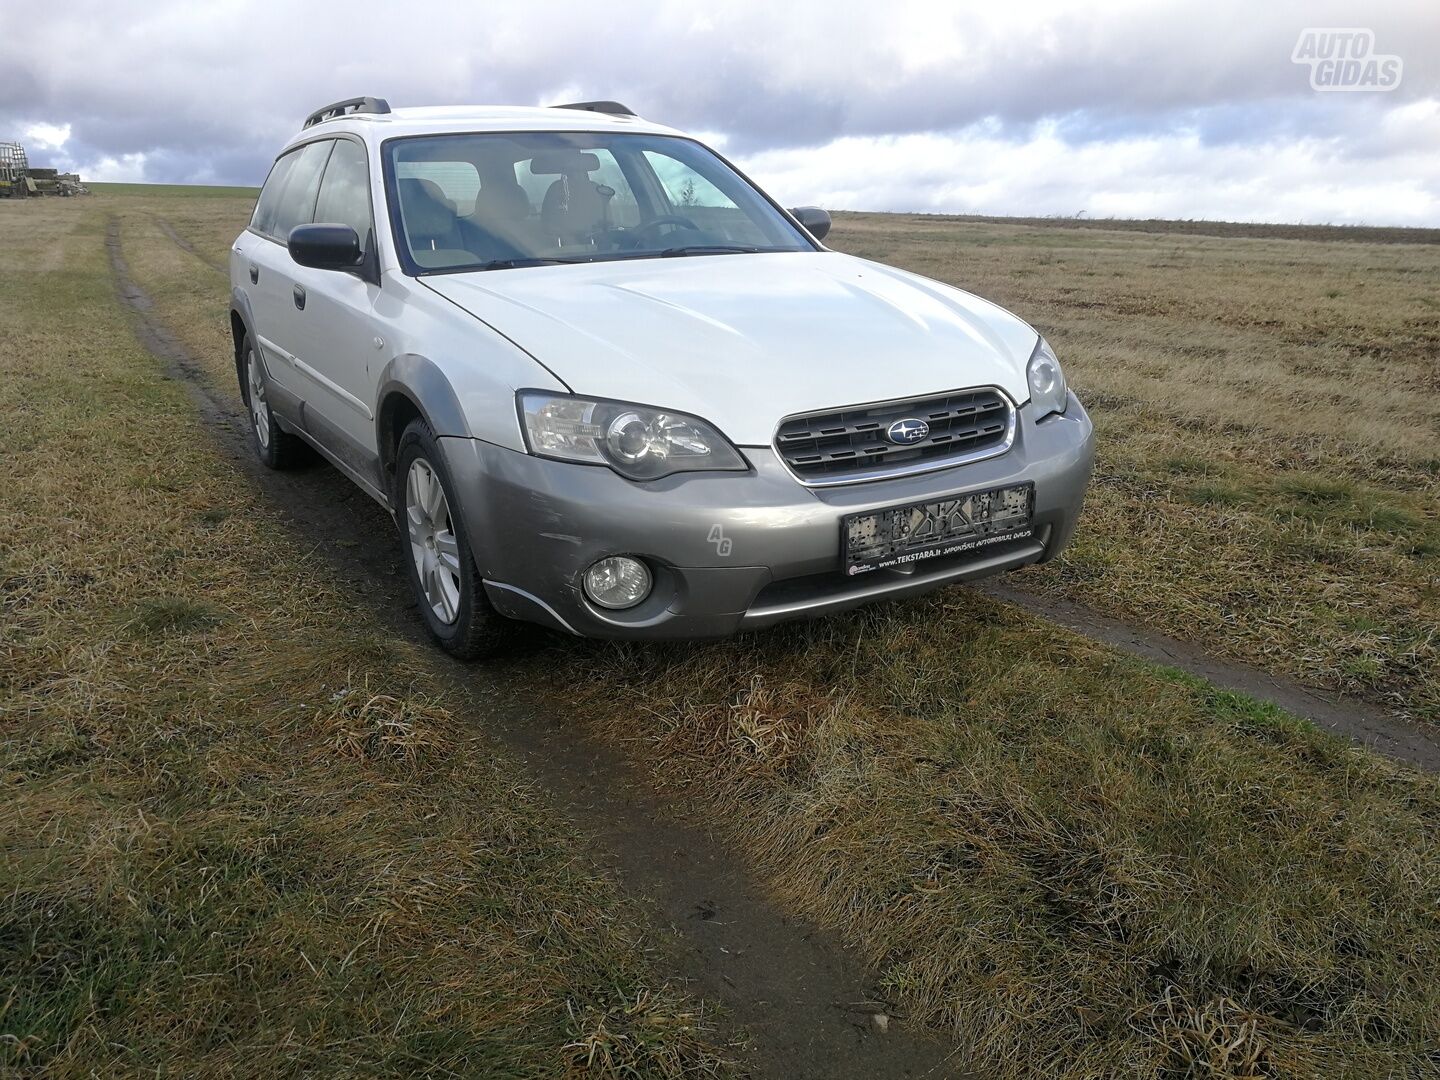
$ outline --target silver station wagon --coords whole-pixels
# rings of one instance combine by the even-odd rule
[[[282,469],[314,448],[396,517],[419,610],[440,645],[462,658],[493,650],[514,618],[583,636],[662,638],[720,636],[995,574],[1053,558],[1070,540],[1092,469],[1093,427],[1047,342],[1021,319],[969,292],[823,247],[831,218],[818,208],[783,209],[703,143],[604,101],[547,108],[480,107],[400,109],[363,97],[319,109],[279,155],[230,260],[235,357],[261,460]]]

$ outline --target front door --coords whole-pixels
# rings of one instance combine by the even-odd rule
[[[292,284],[287,337],[290,362],[304,385],[305,421],[308,432],[351,468],[373,484],[381,479],[375,443],[375,389],[386,348],[375,310],[382,290],[356,272],[323,270],[299,266],[291,261],[288,269]],[[363,245],[375,244],[366,150],[358,140],[337,138],[320,182],[312,219],[316,223],[346,224],[355,229]]]

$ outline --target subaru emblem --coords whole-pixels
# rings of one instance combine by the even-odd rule
[[[893,423],[887,428],[886,435],[889,440],[894,443],[904,445],[916,443],[926,438],[930,430],[928,423],[922,420],[914,418],[906,418]]]

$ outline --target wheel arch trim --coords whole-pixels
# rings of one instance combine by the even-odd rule
[[[236,287],[232,289],[230,308],[232,341],[237,376],[244,394],[244,380],[242,344],[247,339],[255,344],[263,367],[265,362],[262,349],[258,347],[259,338],[255,328],[252,306],[248,296],[242,289]],[[241,333],[236,333],[237,323]]]
[[[401,433],[395,422],[395,412],[402,399],[425,421],[434,437],[475,437],[452,384],[434,362],[419,354],[405,353],[392,359],[380,373],[375,412],[376,445],[385,468],[394,464],[394,447]]]

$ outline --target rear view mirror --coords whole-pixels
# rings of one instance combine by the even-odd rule
[[[832,223],[829,213],[824,209],[817,207],[801,207],[791,209],[790,213],[796,218],[817,241],[823,240],[830,230]]]
[[[362,260],[362,252],[358,235],[352,226],[339,224],[307,224],[294,227],[289,234],[287,247],[292,258],[298,265],[327,270],[346,270],[358,268]]]

